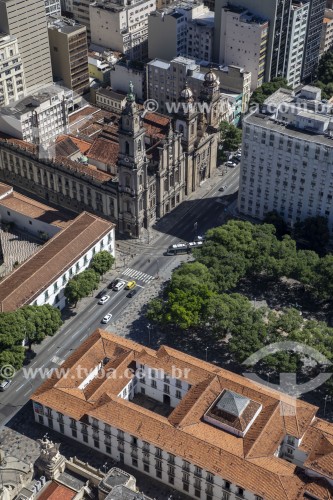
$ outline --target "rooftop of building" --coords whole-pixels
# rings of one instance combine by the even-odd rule
[[[114,228],[114,224],[89,213],[84,212],[78,216],[63,229],[50,239],[31,257],[17,268],[7,277],[1,282],[0,295],[0,312],[13,311],[23,306],[31,303],[40,293],[57,279],[104,236]]]
[[[228,4],[227,6],[222,8],[226,11],[235,13],[240,14],[240,18],[241,22],[243,22],[253,24],[266,24],[268,21],[262,17],[258,16],[259,15],[254,14],[244,7]]]
[[[0,107],[0,113],[4,115],[9,115],[14,116],[18,118],[27,113],[32,113],[34,109],[38,107],[43,103],[50,100],[55,97],[60,99],[64,93],[64,89],[56,85],[54,85],[42,89],[33,93],[32,95],[29,95],[7,106]]]
[[[125,1],[121,2],[123,3],[114,1],[106,0],[98,0],[91,3],[90,6],[96,8],[109,11],[112,12],[118,12],[130,9],[132,9],[144,3],[147,3],[147,0],[140,0],[132,3],[130,2],[129,1],[127,5]]]
[[[37,500],[72,500],[76,496],[76,492],[69,488],[54,481],[53,481],[37,496]]]
[[[96,93],[96,94],[116,100],[121,101],[122,101],[125,99],[127,94],[125,92],[117,91],[114,90],[110,88],[100,88]]]
[[[17,40],[17,39],[14,35],[10,35],[6,33],[0,32],[0,48],[1,46],[1,45],[5,45],[9,43],[9,42],[11,43]]]
[[[166,346],[161,346],[157,351],[111,333],[98,329],[66,360],[62,367],[66,376],[61,378],[55,373],[35,391],[31,399],[77,420],[87,422],[87,417],[99,420],[188,461],[268,500],[289,500],[301,498],[306,489],[313,488],[323,493],[328,491],[332,496],[333,490],[328,483],[304,477],[298,467],[275,455],[283,439],[288,435],[303,439],[304,446],[309,450],[309,464],[315,462],[317,456],[328,457],[325,466],[333,476],[333,465],[330,461],[331,448],[317,448],[323,434],[327,440],[333,433],[333,425],[315,418],[317,407],[257,384],[241,376]],[[188,387],[188,391],[167,417],[132,401],[123,399],[120,394],[129,381],[129,369],[140,365],[161,370],[171,378],[174,368],[178,369],[178,378]],[[242,437],[208,421],[205,416],[208,410],[217,407],[224,415],[243,420],[250,427]],[[102,361],[104,368],[104,376],[99,375],[87,385],[84,373],[90,373]],[[112,369],[113,377],[106,376]],[[316,468],[323,470],[324,464]]]
[[[54,29],[58,31],[66,34],[70,34],[75,33],[80,30],[85,31],[86,27],[82,25],[73,19],[71,19],[61,16],[48,16],[47,19],[49,29]]]
[[[73,221],[66,213],[30,198],[23,195],[14,190],[10,187],[0,182],[0,196],[8,192],[7,196],[0,198],[0,205],[21,214],[26,217],[50,224],[60,228],[64,228]]]

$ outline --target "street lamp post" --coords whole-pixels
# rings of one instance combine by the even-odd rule
[[[148,332],[148,343],[150,346],[151,342],[151,330],[150,332],[151,327],[150,323],[147,324]]]
[[[207,363],[208,359],[208,349],[210,348],[206,347],[205,350],[205,360]]]
[[[324,406],[324,418],[326,414],[326,410],[327,400],[331,398],[330,397],[329,395],[325,395],[324,401],[325,399]]]

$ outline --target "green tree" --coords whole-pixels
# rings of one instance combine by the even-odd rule
[[[263,83],[263,85],[254,91],[250,100],[250,106],[255,104],[259,104],[259,105],[263,104],[266,99],[280,88],[290,88],[286,79],[281,77],[276,77],[269,82]]]
[[[76,306],[78,301],[83,298],[86,297],[98,288],[99,283],[100,275],[92,269],[88,269],[77,275],[72,279],[68,282],[64,290],[64,294],[68,300],[69,304]]]
[[[325,300],[332,299],[333,295],[333,255],[329,254],[319,260],[315,268],[314,286],[316,291],[317,296]]]
[[[223,144],[223,151],[236,151],[241,144],[242,140],[242,134],[241,130],[232,124],[225,121],[220,122],[220,137]]]
[[[333,51],[331,50],[325,53],[320,59],[317,72],[317,80],[315,83],[315,85],[322,89],[322,98],[329,100],[333,95]]]
[[[24,347],[20,346],[14,346],[9,350],[5,350],[0,352],[0,374],[2,368],[6,366],[12,366],[15,370],[19,370],[23,365],[24,360],[25,356],[25,351]],[[4,377],[0,376],[0,380]]]
[[[46,336],[53,336],[62,324],[61,315],[59,310],[49,305],[35,306],[25,306],[20,310],[25,319],[25,336],[28,342],[29,350],[31,350],[33,344],[38,344],[42,342]]]
[[[93,258],[91,262],[90,266],[94,271],[100,275],[104,274],[111,269],[115,261],[114,257],[109,252],[104,250],[96,254]]]

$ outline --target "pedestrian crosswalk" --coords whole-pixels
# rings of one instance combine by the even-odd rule
[[[131,268],[127,268],[122,274],[126,275],[135,280],[137,280],[141,281],[145,283],[149,283],[150,281],[154,279],[154,276],[141,272]]]

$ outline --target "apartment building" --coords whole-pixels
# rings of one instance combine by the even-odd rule
[[[55,86],[53,87],[48,87],[32,95],[27,96],[11,105],[0,108],[0,131],[8,136],[23,140],[32,143],[47,147],[61,134],[67,132],[68,126],[68,117],[66,97],[66,92],[60,87]]]
[[[69,12],[72,13],[74,19],[80,24],[86,27],[88,40],[90,41],[91,37],[90,16],[89,7],[92,0],[65,0],[66,8],[65,10],[69,9]]]
[[[223,19],[226,7],[241,7],[252,13],[252,14],[268,21],[268,29],[267,56],[265,72],[265,81],[268,81],[275,77],[283,74],[283,67],[286,56],[287,34],[288,36],[290,10],[291,0],[272,0],[268,1],[256,0],[215,0],[215,25],[214,48],[214,61],[220,64],[224,64],[221,52],[224,46],[225,23]]]
[[[313,80],[315,76],[316,68],[317,70],[320,49],[322,26],[325,13],[326,0],[310,0],[310,4],[308,20],[307,34],[305,46],[305,51],[302,72],[302,80]]]
[[[306,40],[306,36],[310,5],[310,1],[303,1],[293,2],[291,7],[289,27],[286,59],[283,73],[289,84],[293,89],[301,83],[303,61],[305,53],[304,50]]]
[[[179,56],[168,62],[158,59],[149,62],[146,67],[147,75],[147,98],[155,100],[158,104],[160,113],[171,113],[175,111],[174,103],[178,103],[181,95],[181,92],[187,82],[195,101],[199,102],[205,76],[208,70],[202,72],[200,66],[196,63],[194,59],[187,58]],[[221,104],[220,110],[223,117],[224,120],[228,114],[227,98]],[[214,73],[217,77],[218,82],[218,74],[214,67]],[[221,91],[221,85],[219,81],[219,87]]]
[[[17,37],[18,44],[23,64],[24,75],[27,92],[33,91],[37,88],[41,88],[51,84],[53,82],[45,10],[45,4],[44,0],[22,0],[19,2],[16,0],[0,0],[0,31],[9,35]]]
[[[53,75],[56,81],[72,91],[77,95],[81,95],[89,91],[88,49],[86,27],[78,24],[73,20],[60,17],[50,17],[48,20],[48,33],[50,44],[50,49]]]
[[[123,109],[125,108],[126,104],[126,94],[124,93],[116,92],[109,88],[101,88],[96,91],[96,104],[99,108],[104,109],[108,111],[120,114]]]
[[[263,83],[264,79],[266,65],[269,23],[268,21],[253,14],[247,10],[241,7],[229,6],[222,8],[221,25],[221,29],[224,34],[220,40],[220,58],[219,62],[228,65],[235,65],[243,67],[251,74],[251,90],[253,91]]]
[[[48,16],[52,15],[53,16],[60,16],[61,14],[61,4],[60,0],[44,0],[45,2],[45,7],[46,15]]]
[[[325,9],[325,16],[323,22],[321,37],[320,50],[320,57],[326,52],[332,48],[333,44],[333,10],[331,9]]]
[[[47,241],[39,250],[2,280],[2,284],[0,292],[0,312],[14,311],[25,305],[43,305],[48,304],[61,309],[65,307],[66,301],[64,290],[68,280],[88,268],[93,256],[100,251],[105,250],[115,256],[115,243],[114,224],[84,211]],[[11,211],[16,209],[21,200],[12,200],[6,211],[11,215]],[[6,203],[6,199],[0,201],[1,206]]]
[[[243,124],[243,138],[238,207],[242,214],[262,219],[268,211],[276,210],[291,227],[297,222],[309,217],[321,215],[328,218],[329,232],[333,233],[333,212],[332,208],[333,190],[333,178],[331,170],[333,159],[333,121],[330,107],[320,102],[320,89],[306,85],[296,97],[291,91],[281,89],[267,99],[261,110],[245,117]]]
[[[148,54],[150,59],[159,58],[159,59],[170,60],[180,55],[188,57],[204,62],[211,62],[213,58],[214,13],[212,12],[199,1],[194,0],[193,2],[187,1],[181,1],[174,4],[169,7],[158,10],[154,12],[149,16],[148,23]]]
[[[328,499],[333,495],[331,480],[333,473],[330,458],[331,448],[332,424],[316,417],[317,407],[257,384],[250,380],[163,345],[156,351],[98,328],[61,366],[65,374],[62,378],[55,372],[31,396],[36,422],[105,455],[140,472],[193,498],[208,500],[294,500],[303,498]]]
[[[22,60],[18,46],[17,38],[14,36],[4,34],[0,34],[0,106],[6,106],[11,102],[17,100],[23,96],[25,92],[25,81]]]
[[[133,1],[123,0],[113,2],[99,0],[90,5],[91,40],[94,44],[105,47],[124,54],[131,59],[138,60],[146,59],[148,55],[148,15],[156,9],[156,0],[137,0]]]

